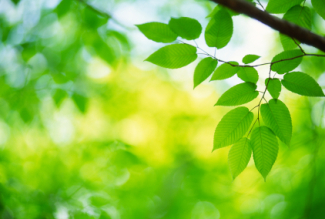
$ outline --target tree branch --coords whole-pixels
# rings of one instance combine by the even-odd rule
[[[260,10],[252,4],[246,1],[242,0],[210,0],[224,6],[232,10],[246,15],[257,20],[266,25],[278,31],[283,34],[296,39],[303,43],[304,43],[319,49],[325,53],[325,37],[323,37],[311,32],[308,30],[299,26],[282,19],[276,17],[271,15],[265,11]]]

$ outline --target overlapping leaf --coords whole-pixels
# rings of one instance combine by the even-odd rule
[[[296,5],[298,5],[304,0],[270,0],[267,5],[266,10],[271,13],[277,14],[278,13],[284,13],[290,9],[292,7]]]
[[[156,42],[169,43],[175,41],[177,37],[177,34],[174,33],[167,24],[162,23],[158,22],[149,22],[151,23],[139,24],[141,25],[136,25],[139,29],[147,38]]]
[[[258,73],[256,69],[252,67],[240,67],[239,72],[238,70],[237,76],[244,81],[254,83],[256,84],[258,80],[259,76],[258,77]]]
[[[221,120],[217,126],[214,136],[214,146],[213,150],[230,145],[236,142],[241,138],[242,138],[249,128],[252,122],[253,118],[253,113],[248,110],[248,108],[244,107],[238,107],[228,112]]]
[[[185,17],[181,17],[179,18],[171,18],[171,19],[168,24],[171,30],[179,36],[185,39],[189,40],[198,39],[202,31],[202,27],[200,23],[196,20],[191,18]]]
[[[238,65],[238,63],[233,61],[229,62],[229,63],[233,64],[232,65],[225,63],[219,66],[215,71],[212,76],[211,81],[214,80],[221,80],[229,78],[236,74],[239,69],[239,67],[235,66],[231,66],[234,65]]]
[[[325,20],[325,0],[311,0],[311,2],[315,11]]]
[[[247,82],[236,85],[225,92],[219,99],[216,104],[216,105],[225,106],[234,106],[243,104],[247,103],[251,101],[257,97],[259,92],[257,90],[256,92],[257,85],[249,82]]]
[[[253,62],[260,58],[260,56],[251,54],[249,54],[245,56],[242,60],[242,61],[244,64],[248,64]]]
[[[273,99],[268,102],[270,103],[262,104],[260,109],[261,115],[265,124],[277,135],[282,142],[289,146],[290,144],[291,139],[292,135],[292,123],[290,113],[288,109],[285,104],[281,101],[276,99]]]
[[[283,80],[281,80],[282,85],[287,89],[292,92],[302,95],[307,96],[324,96],[323,90],[322,89],[318,83],[310,76],[304,73],[300,72],[293,72],[285,74]]]
[[[250,159],[252,151],[251,147],[251,143],[249,139],[246,138],[242,138],[237,142],[233,145],[229,151],[228,157],[228,161],[231,172],[234,179],[245,169]]]
[[[196,51],[197,51],[196,47],[186,44],[172,44],[174,45],[169,45],[162,48],[161,48],[151,55],[145,60],[162,67],[173,69],[184,67],[194,61],[197,57]]]
[[[194,76],[194,88],[201,83],[211,75],[215,69],[218,63],[218,61],[217,60],[210,57],[208,57],[203,59],[198,63],[198,64],[195,69]]]
[[[205,33],[205,40],[208,46],[211,47],[215,47],[219,49],[222,48],[227,45],[231,38],[233,33],[233,22],[231,17],[227,11],[223,9],[220,10],[216,12],[216,13],[211,19],[206,28]]]
[[[268,78],[265,80],[265,84],[267,87],[267,89],[270,94],[274,99],[278,99],[279,96],[281,91],[281,83],[279,79],[274,79]]]
[[[253,151],[253,156],[255,164],[256,167],[266,181],[266,177],[270,171],[276,159],[278,152],[278,142],[275,135],[274,134],[268,127],[264,126],[260,126],[260,127],[254,129],[251,136],[251,143]]]
[[[310,30],[311,29],[312,21],[312,17],[310,9],[307,7],[302,7],[298,5],[293,7],[288,11],[286,12],[283,18],[283,19],[293,23]],[[297,40],[294,41],[293,39],[285,35],[281,34],[280,33],[280,38],[282,45],[285,50],[288,50],[296,48],[299,41]]]
[[[278,63],[272,64],[271,70],[276,72],[279,74],[283,74],[290,71],[295,69],[300,64],[302,60],[302,56],[305,55],[300,51],[302,50],[288,50],[278,54],[272,59],[272,63],[275,62],[276,62]],[[287,61],[282,61],[279,60],[285,60]],[[280,61],[279,63],[276,61]],[[297,57],[299,58],[294,58]]]

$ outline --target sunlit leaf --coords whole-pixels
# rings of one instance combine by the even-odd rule
[[[315,11],[325,20],[325,1],[323,0],[311,0],[311,2]]]
[[[253,62],[260,58],[260,56],[251,54],[249,54],[245,56],[242,60],[242,61],[244,64],[248,64]]]
[[[238,107],[228,112],[221,120],[217,126],[214,136],[214,146],[213,150],[230,145],[237,142],[240,138],[242,138],[249,128],[252,122],[254,116],[253,113],[248,110],[248,108],[244,107]]]
[[[161,48],[151,55],[145,60],[162,67],[173,69],[180,68],[185,66],[196,60],[197,56],[196,51],[198,50],[193,46],[185,44],[175,44],[173,45],[169,45],[162,48]]]
[[[196,20],[191,18],[185,17],[181,17],[179,18],[171,18],[171,19],[168,24],[171,30],[179,36],[185,39],[189,40],[198,39],[202,31],[202,27],[200,23]]]
[[[229,151],[228,158],[229,166],[232,173],[233,178],[235,179],[246,167],[250,159],[252,151],[251,146],[251,144],[250,140],[246,138],[242,138],[237,142],[233,145]]]
[[[267,89],[270,94],[274,99],[278,99],[279,96],[281,91],[281,83],[279,79],[275,79],[267,78],[265,81],[265,86],[267,86]]]
[[[276,72],[279,74],[283,74],[290,71],[296,69],[294,68],[298,67],[302,60],[302,56],[305,55],[300,51],[302,50],[287,50],[289,51],[284,51],[278,54],[272,59],[272,63],[277,62],[274,64],[272,64],[271,70]],[[285,60],[286,61],[281,61],[281,60]]]
[[[288,11],[284,14],[283,19],[293,23],[310,30],[311,28],[312,21],[312,17],[310,9],[307,7],[302,7],[298,5],[293,7]],[[282,45],[285,50],[295,49],[300,42],[296,40],[296,44],[293,39],[285,35],[281,34],[280,33],[280,38]]]
[[[232,36],[233,32],[233,22],[231,17],[227,11],[222,9],[217,12],[211,19],[206,28],[205,33],[205,40],[208,46],[211,47],[215,47],[219,49],[220,49],[227,45],[229,42]]]
[[[257,88],[256,84],[250,83],[251,82],[247,82],[236,85],[225,92],[218,100],[216,104],[216,105],[225,106],[234,106],[243,104],[247,103],[251,101],[257,97],[259,93],[256,89]]]
[[[170,28],[169,25],[163,23],[157,22],[149,22],[151,23],[139,24],[141,25],[136,25],[139,29],[147,38],[156,42],[169,43],[175,41],[177,37],[177,33],[176,35]]]
[[[279,139],[289,146],[290,144],[292,133],[292,125],[290,113],[288,109],[285,104],[281,101],[276,99],[271,99],[268,103],[262,104],[260,109],[261,115],[265,124],[279,137]]]
[[[218,61],[217,60],[210,57],[208,57],[203,59],[198,63],[198,64],[195,69],[194,76],[194,88],[205,80],[212,74],[216,67],[218,63]]]
[[[278,152],[278,142],[276,137],[274,133],[268,128],[264,126],[261,126],[254,129],[251,136],[251,143],[253,151],[253,156],[256,168],[258,170],[265,180],[271,169],[276,159]]]
[[[239,72],[238,70],[237,76],[241,79],[246,82],[257,83],[259,77],[258,73],[256,69],[252,67],[240,67]]]
[[[233,61],[229,62],[229,63],[233,64],[231,65],[227,63],[225,63],[219,66],[215,71],[212,76],[211,81],[216,80],[221,80],[229,78],[236,74],[239,69],[239,67],[233,65],[238,65],[238,63]]]
[[[285,74],[282,81],[281,82],[284,87],[290,91],[304,96],[324,96],[323,90],[322,89],[318,83],[310,76],[304,73],[300,72],[290,72],[292,73]]]
[[[268,12],[277,14],[278,13],[284,13],[292,7],[296,5],[298,5],[304,0],[269,0],[268,4],[266,8],[266,9]]]

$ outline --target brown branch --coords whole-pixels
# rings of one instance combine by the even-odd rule
[[[325,38],[297,25],[271,15],[265,11],[260,10],[252,4],[246,1],[242,0],[209,0],[224,6],[232,10],[246,15],[261,22],[262,23],[278,31],[283,34],[296,39],[305,44],[315,47],[324,52],[325,52]]]

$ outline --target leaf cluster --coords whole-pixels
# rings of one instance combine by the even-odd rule
[[[236,75],[244,82],[232,87],[222,94],[215,106],[237,106],[251,102],[259,97],[258,103],[251,111],[246,107],[241,106],[229,111],[221,120],[215,129],[213,150],[232,145],[229,154],[229,163],[232,174],[235,179],[246,167],[252,154],[257,169],[265,180],[276,160],[279,148],[278,139],[289,147],[292,136],[292,123],[289,109],[279,98],[283,87],[296,94],[314,97],[324,97],[323,90],[314,78],[303,72],[294,71],[301,63],[305,56],[325,56],[314,54],[307,54],[301,47],[299,41],[280,34],[280,40],[284,50],[272,58],[271,62],[254,65],[249,65],[261,57],[254,54],[247,54],[242,60],[243,65],[235,61],[224,61],[204,51],[194,42],[196,46],[187,43],[167,45],[149,56],[146,60],[159,66],[172,69],[183,67],[197,60],[198,54],[207,56],[199,61],[194,71],[194,88],[211,76],[211,81],[228,79]],[[168,24],[154,22],[138,25],[140,31],[150,39],[159,42],[169,43],[174,42],[179,36],[185,40],[195,40],[201,35],[202,28],[199,22],[190,18],[171,18]],[[233,16],[239,15],[217,5],[208,17],[210,19],[204,31],[204,36],[207,46],[219,49],[224,47],[230,42],[233,32]],[[311,9],[303,5],[301,0],[270,0],[266,8],[269,13],[284,13],[283,19],[308,29],[312,27]],[[256,68],[263,65],[270,65],[269,77],[265,81],[265,91],[256,90],[259,79],[259,74]],[[324,18],[325,6],[321,0],[313,0],[312,3],[317,13]],[[257,109],[257,117],[254,122],[253,109]],[[271,95],[272,99],[266,100],[266,92]],[[282,79],[275,76],[278,75],[283,75]],[[263,119],[264,125],[259,124]],[[274,77],[270,76],[274,71]]]

